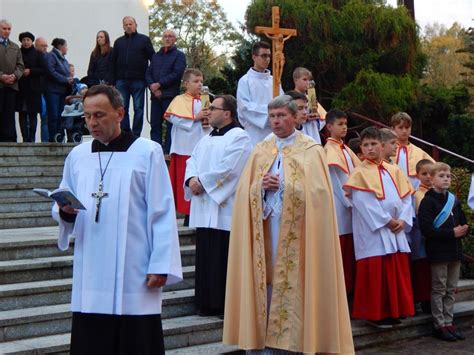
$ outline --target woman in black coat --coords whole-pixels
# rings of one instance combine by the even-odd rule
[[[17,110],[19,113],[19,120],[23,142],[34,142],[36,133],[37,121],[37,116],[41,109],[42,105],[41,100],[41,78],[45,73],[45,69],[43,63],[42,54],[32,45],[35,38],[33,34],[29,32],[24,32],[19,35],[19,39],[21,43],[21,49],[25,70],[19,82],[19,92],[17,98]]]
[[[107,31],[102,30],[97,33],[96,40],[96,45],[94,49],[91,54],[90,60],[87,73],[87,79],[86,83],[89,87],[93,85],[102,84],[107,84],[111,83],[110,77],[112,73],[111,58],[112,48],[110,44],[110,39],[109,35]]]

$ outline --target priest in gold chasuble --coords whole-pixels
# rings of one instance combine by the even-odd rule
[[[344,281],[341,255],[332,190],[324,150],[320,145],[295,130],[296,104],[288,95],[282,95],[269,102],[269,118],[274,136],[256,145],[242,174],[235,196],[234,209],[230,240],[225,309],[223,343],[234,344],[245,350],[276,349],[294,352],[354,353],[354,349]]]

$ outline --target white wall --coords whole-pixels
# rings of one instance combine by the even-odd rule
[[[133,16],[137,20],[139,33],[149,34],[149,26],[147,0],[0,0],[0,18],[7,18],[12,24],[12,33],[10,39],[18,43],[18,34],[24,31],[32,32],[36,37],[45,37],[50,45],[53,38],[58,37],[67,39],[69,50],[67,56],[68,61],[76,66],[76,77],[80,78],[86,75],[90,54],[95,45],[95,35],[100,30],[106,30],[109,34],[112,42],[123,33],[121,20],[125,15]],[[145,123],[142,135],[149,138],[149,125]]]

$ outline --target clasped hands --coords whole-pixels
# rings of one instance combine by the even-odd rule
[[[267,172],[263,177],[262,186],[263,189],[267,191],[267,190],[272,191],[277,191],[279,188],[279,175],[277,174],[272,174]]]
[[[17,80],[15,75],[13,74],[2,74],[0,77],[1,81],[5,84],[10,85],[14,84],[16,80]]]
[[[151,92],[156,98],[160,98],[162,96],[161,85],[158,83],[154,83],[150,85],[149,88]]]
[[[396,234],[402,231],[405,225],[405,223],[403,220],[397,219],[399,220],[393,219],[391,219],[386,225],[392,232]]]

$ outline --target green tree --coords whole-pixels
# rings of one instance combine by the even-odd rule
[[[161,36],[163,31],[168,28],[173,28],[177,33],[177,46],[186,53],[188,67],[198,68],[203,72],[206,80],[216,76],[221,76],[220,71],[224,66],[227,60],[225,53],[232,50],[239,42],[241,36],[227,18],[225,13],[217,0],[167,0],[156,0],[150,11],[150,35],[156,47],[160,48]]]
[[[356,79],[360,71],[367,70],[377,73],[399,77],[409,76],[415,79],[421,76],[425,58],[421,50],[416,26],[404,7],[394,8],[385,5],[385,1],[367,0],[332,1],[328,0],[254,0],[247,9],[246,18],[247,30],[252,33],[256,25],[271,25],[271,4],[280,6],[281,27],[297,28],[298,36],[285,42],[285,52],[286,62],[282,79],[284,90],[292,87],[291,73],[295,67],[304,66],[313,72],[317,86],[319,97],[324,106],[331,107],[331,102],[335,95]],[[365,105],[362,101],[360,106],[366,107],[365,112],[376,117],[389,109],[371,109],[368,101]]]

